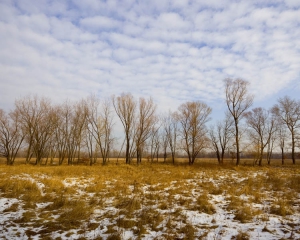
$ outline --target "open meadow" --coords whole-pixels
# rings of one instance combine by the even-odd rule
[[[14,166],[0,165],[0,239],[7,239],[300,239],[300,166],[298,161],[296,165],[288,163],[282,167],[277,160],[272,161],[272,166],[254,167],[251,160],[241,160],[242,165],[237,167],[228,160],[221,167],[216,160],[202,160],[190,166],[184,161],[178,161],[176,165],[160,162],[149,163],[145,160],[138,166],[134,163],[129,165],[120,160],[117,164],[114,158],[108,164],[89,166],[84,165],[42,166],[25,165],[23,161],[17,160]]]

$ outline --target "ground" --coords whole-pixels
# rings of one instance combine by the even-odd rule
[[[222,166],[216,164],[198,162],[193,167],[183,163],[175,165],[163,163],[153,163],[143,162],[140,166],[128,165],[121,162],[106,165],[86,166],[35,166],[20,164],[13,166],[0,165],[0,238],[9,239],[300,239],[300,166],[266,166],[262,167],[242,166],[237,167],[229,163]]]

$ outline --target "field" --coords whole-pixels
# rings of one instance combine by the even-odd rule
[[[237,167],[228,161],[222,166],[217,165],[215,161],[210,160],[198,162],[189,167],[183,160],[175,165],[160,162],[151,164],[146,161],[139,165],[125,165],[122,160],[117,164],[115,160],[104,166],[100,165],[90,166],[81,165],[67,166],[35,166],[18,163],[14,166],[0,165],[0,239],[7,239],[300,239],[300,164],[280,166],[275,160],[272,166],[253,167],[250,160]]]

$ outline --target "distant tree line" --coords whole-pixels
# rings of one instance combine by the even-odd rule
[[[134,159],[139,165],[144,157],[151,161],[162,156],[165,162],[169,157],[174,164],[178,154],[186,156],[189,164],[193,164],[197,158],[206,151],[213,151],[219,163],[223,164],[225,156],[230,155],[239,166],[242,152],[252,155],[255,164],[261,165],[264,157],[269,165],[275,148],[280,150],[283,165],[287,153],[289,153],[294,165],[296,161],[296,150],[299,146],[300,110],[300,101],[292,99],[287,96],[278,99],[276,104],[270,109],[256,108],[250,109],[253,103],[253,95],[249,94],[248,89],[249,83],[242,79],[224,79],[225,102],[227,106],[223,120],[207,127],[212,109],[205,103],[201,101],[186,102],[180,105],[176,111],[161,114],[157,114],[157,107],[152,98],[143,98],[135,99],[129,92],[103,100],[94,95],[88,97],[77,102],[66,101],[56,106],[47,98],[35,96],[29,96],[15,100],[15,108],[7,113],[0,108],[0,156],[6,158],[7,165],[12,165],[21,149],[25,153],[26,164],[32,161],[36,164],[41,164],[44,159],[46,163],[54,163],[54,159],[58,159],[58,164],[66,163],[71,164],[84,160],[93,165],[100,156],[103,164],[107,163],[112,154],[120,156],[124,151],[126,164],[130,164]],[[113,135],[115,119],[117,117],[123,126],[124,138],[119,142],[120,150],[115,148],[117,139]]]

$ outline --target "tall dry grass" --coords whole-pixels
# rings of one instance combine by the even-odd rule
[[[118,163],[113,160],[106,165],[85,166],[81,165],[67,166],[38,166],[19,164],[12,166],[0,165],[0,192],[2,197],[21,199],[24,212],[21,218],[14,221],[22,227],[39,227],[43,238],[51,237],[53,231],[77,229],[82,232],[86,231],[86,223],[90,223],[92,218],[96,221],[88,225],[92,228],[101,228],[100,222],[106,218],[111,219],[111,224],[107,229],[107,238],[120,237],[119,229],[130,229],[140,238],[149,231],[163,231],[166,239],[173,239],[182,234],[188,239],[193,239],[197,230],[187,219],[182,212],[186,209],[210,215],[216,212],[213,199],[214,196],[222,196],[227,210],[235,215],[235,220],[245,223],[251,221],[256,217],[261,217],[272,214],[284,217],[291,213],[297,203],[300,190],[300,169],[299,165],[281,168],[271,166],[259,167],[248,164],[237,166],[228,162],[220,166],[210,159],[198,161],[191,167],[183,159],[175,164],[158,162],[153,163],[143,162],[140,166],[124,164],[120,159]],[[261,204],[269,201],[269,208],[257,209],[253,204]],[[19,206],[13,205],[5,211],[15,212],[19,211]],[[178,228],[175,223],[179,218],[183,224]],[[37,204],[48,203],[40,208]],[[107,206],[115,210],[106,211]],[[65,185],[66,181],[71,185]]]

